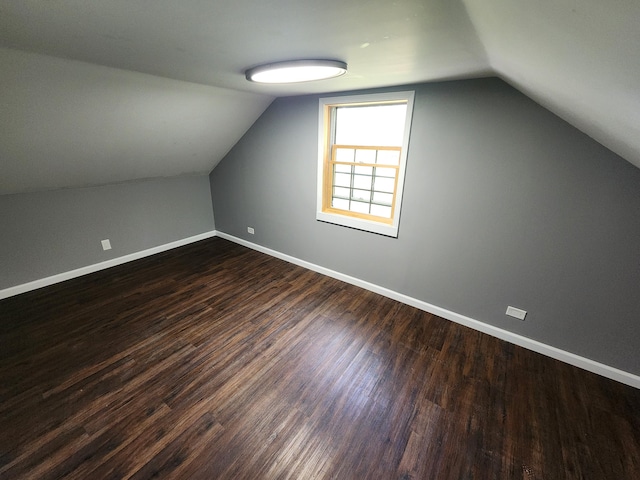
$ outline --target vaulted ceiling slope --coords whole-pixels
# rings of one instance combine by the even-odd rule
[[[502,78],[544,106],[635,165],[640,167],[640,0],[538,0],[534,1],[492,0],[463,0],[481,42],[485,47],[491,67]]]
[[[327,92],[450,79],[498,75],[640,168],[640,28],[640,3],[636,0],[605,2],[594,0],[544,0],[533,2],[506,0],[245,0],[124,0],[43,2],[39,0],[0,0],[0,169],[0,194],[210,171],[276,96]],[[248,83],[242,74],[246,68],[267,62],[308,57],[341,59],[349,64],[349,74],[334,80],[288,86],[264,86]]]

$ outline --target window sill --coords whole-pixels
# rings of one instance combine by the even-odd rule
[[[391,237],[397,238],[398,234],[398,225],[393,225],[385,224],[373,221],[332,213],[318,211],[316,214],[316,220],[370,232]]]

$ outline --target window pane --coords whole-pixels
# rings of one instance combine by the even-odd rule
[[[334,176],[334,186],[350,187],[351,183],[351,174],[337,173]]]
[[[353,149],[347,149],[337,148],[335,154],[336,156],[335,161],[346,162],[353,162],[354,160],[354,156],[355,150]]]
[[[332,207],[345,210],[349,210],[349,200],[348,200],[333,198],[332,201]]]
[[[350,210],[356,212],[369,214],[369,208],[370,204],[361,202],[352,201]]]
[[[365,190],[353,189],[352,194],[352,199],[361,201],[370,202],[371,198],[371,191],[369,190]]]
[[[399,104],[348,106],[336,107],[336,135],[335,144],[373,146],[377,145],[390,146],[402,146],[407,105],[404,103]]]
[[[336,164],[334,166],[334,172],[337,173],[341,172],[350,174],[351,173],[352,165]]]
[[[347,199],[349,198],[350,193],[350,189],[348,188],[338,187],[334,187],[333,190],[333,196],[336,197],[341,197]]]
[[[354,173],[364,175],[372,175],[373,173],[373,167],[354,166]]]
[[[377,157],[377,164],[395,165],[399,165],[400,157],[400,152],[392,150],[379,150]]]
[[[391,207],[382,206],[376,205],[371,205],[371,214],[374,215],[387,218],[391,218]]]
[[[359,175],[354,175],[354,179],[353,186],[355,188],[366,189],[370,190],[371,188],[372,182],[372,178],[371,176]]]
[[[395,183],[394,179],[383,177],[375,177],[374,190],[382,192],[386,192],[393,193]]]
[[[395,178],[396,170],[397,169],[390,168],[386,168],[376,167],[376,176],[384,177],[388,177]]]
[[[377,204],[382,204],[391,206],[392,204],[393,198],[393,194],[389,193],[385,193],[375,192],[373,194],[373,202]]]
[[[355,161],[358,163],[368,163],[372,164],[376,162],[376,150],[364,149],[357,149],[355,155]]]

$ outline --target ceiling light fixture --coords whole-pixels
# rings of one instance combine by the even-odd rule
[[[335,60],[314,60],[297,60],[280,62],[261,65],[248,69],[245,73],[247,80],[259,83],[267,83],[271,84],[304,82],[318,80],[333,78],[344,74],[347,70],[347,63]]]

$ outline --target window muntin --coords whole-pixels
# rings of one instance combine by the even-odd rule
[[[331,173],[331,181],[332,193],[329,207],[347,212],[370,215],[378,221],[390,223],[393,215],[393,209],[399,169],[401,147],[339,145],[333,144],[329,169]]]
[[[392,94],[380,94],[352,97],[340,97],[320,100],[320,129],[317,219],[392,236],[397,236],[408,141],[413,102],[413,92],[400,92]]]

